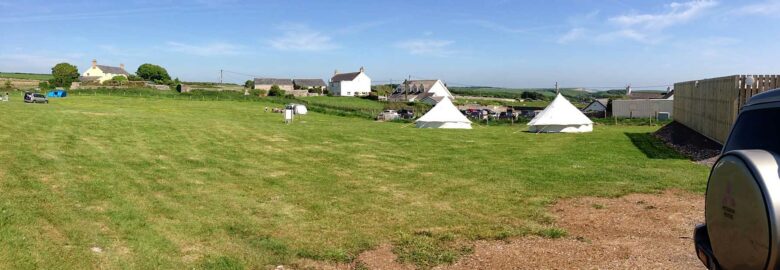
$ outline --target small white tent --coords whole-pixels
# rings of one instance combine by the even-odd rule
[[[530,132],[548,132],[552,133],[555,132],[572,133],[591,132],[593,122],[587,117],[564,97],[559,93],[556,98],[541,112],[534,117],[528,124]]]
[[[457,109],[450,99],[444,98],[429,111],[416,121],[416,128],[439,128],[462,129],[471,129],[471,121]]]

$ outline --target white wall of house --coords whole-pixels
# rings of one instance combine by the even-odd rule
[[[350,81],[332,82],[330,91],[332,92],[334,96],[368,96],[371,91],[371,79],[366,74],[361,72],[360,74],[356,76],[354,80]]]
[[[89,77],[101,77],[97,80],[101,83],[105,81],[110,80],[114,77],[117,76],[122,76],[126,78],[128,76],[124,74],[120,74],[106,73],[96,66],[95,67],[91,67],[84,72],[83,71],[82,76]]]

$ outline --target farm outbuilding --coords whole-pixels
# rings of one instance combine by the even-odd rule
[[[267,78],[254,78],[254,89],[263,90],[269,91],[273,85],[277,85],[280,89],[286,91],[290,91],[294,90],[294,88],[292,79]]]
[[[612,100],[612,115],[616,117],[629,118],[656,118],[660,114],[668,115],[670,118],[673,113],[673,106],[674,100],[660,99],[635,99],[633,100]]]
[[[754,95],[780,87],[780,75],[734,75],[723,77],[675,83],[674,88],[674,105],[675,121],[680,123],[719,143],[724,143],[741,107]]]

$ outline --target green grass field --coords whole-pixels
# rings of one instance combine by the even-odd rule
[[[64,99],[53,99],[49,105],[23,103],[17,98],[0,104],[0,237],[0,269],[32,269],[149,268],[264,269],[280,264],[294,265],[302,259],[349,262],[359,253],[383,243],[392,243],[400,259],[423,268],[450,262],[470,250],[471,239],[500,239],[529,234],[557,237],[564,235],[544,207],[559,198],[590,195],[615,196],[636,192],[654,192],[671,188],[703,192],[708,169],[682,158],[648,135],[658,127],[636,126],[596,126],[590,134],[531,134],[519,131],[523,126],[476,127],[472,130],[422,130],[403,123],[381,123],[359,118],[314,114],[299,117],[292,125],[283,124],[281,114],[263,113],[263,107],[278,105],[260,102],[206,101],[74,95]]]
[[[384,107],[382,103],[375,101],[354,97],[339,97],[317,96],[310,97],[304,97],[300,99],[307,101],[309,104],[318,105],[322,105],[334,107],[344,107],[356,109],[371,110],[378,111],[382,111]]]
[[[21,73],[16,73],[0,72],[0,78],[20,79],[39,80],[48,80],[53,78],[54,77],[50,74],[43,74]]]

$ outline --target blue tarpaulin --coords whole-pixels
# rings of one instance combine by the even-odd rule
[[[49,91],[47,95],[49,97],[55,97],[59,98],[68,96],[67,95],[67,92],[63,90],[51,90],[53,91]]]

